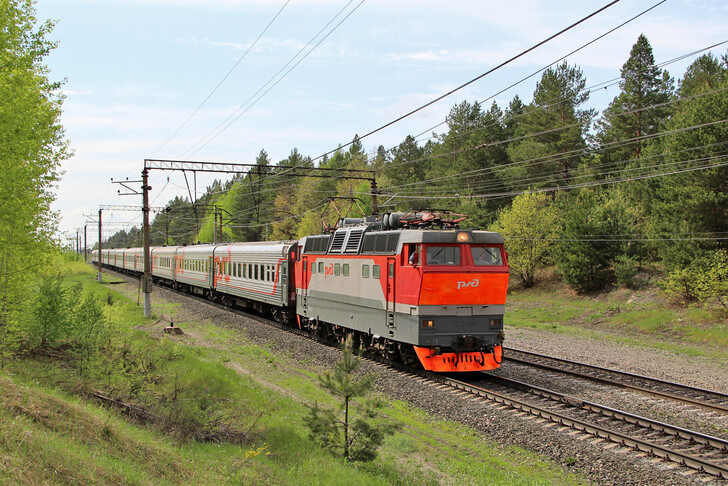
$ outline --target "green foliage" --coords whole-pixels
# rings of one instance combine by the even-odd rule
[[[491,226],[491,230],[500,232],[505,241],[509,264],[511,272],[519,277],[525,287],[532,287],[535,282],[535,273],[537,268],[547,260],[554,245],[554,240],[558,234],[558,213],[556,209],[551,203],[551,198],[544,193],[526,193],[515,198],[511,207],[501,211],[495,224]]]
[[[515,124],[515,135],[518,139],[508,145],[508,153],[512,161],[522,163],[503,169],[500,174],[508,184],[513,189],[522,189],[530,187],[550,187],[568,184],[573,176],[573,172],[580,164],[586,148],[585,134],[594,115],[595,110],[579,108],[589,99],[589,92],[584,90],[586,82],[581,70],[564,62],[555,68],[550,68],[545,71],[535,90],[533,104],[518,108],[523,114]]]
[[[79,300],[80,288],[76,287],[71,289],[64,287],[62,275],[58,274],[54,277],[44,279],[37,292],[33,309],[33,318],[30,322],[26,331],[26,335],[29,350],[45,349],[58,346],[69,338],[72,322]]]
[[[674,240],[661,243],[657,250],[669,271],[683,268],[714,249],[714,237],[728,233],[728,166],[718,163],[724,156],[724,144],[728,137],[728,128],[724,123],[716,124],[709,123],[728,118],[728,92],[723,91],[706,95],[679,104],[665,129],[675,131],[665,135],[653,150],[661,155],[659,160],[675,169],[675,173],[661,178],[651,187],[649,194],[651,201],[650,228],[654,234],[673,236]],[[706,123],[710,124],[697,130],[689,128]],[[728,81],[724,76],[721,87],[728,87]],[[691,237],[700,237],[695,241],[684,241]]]
[[[611,278],[610,270],[616,257],[620,252],[620,243],[610,240],[612,235],[624,234],[626,225],[623,206],[618,202],[610,198],[606,191],[582,190],[577,193],[571,193],[560,199],[562,219],[562,238],[559,242],[556,263],[559,272],[570,287],[580,293],[590,292],[603,288]]]
[[[701,272],[697,265],[694,264],[690,266],[682,268],[677,268],[669,273],[663,285],[666,294],[670,300],[674,303],[682,305],[687,305],[697,300],[697,279]]]
[[[28,290],[39,270],[48,264],[53,245],[52,236],[56,228],[57,216],[50,208],[55,196],[52,190],[60,175],[60,162],[71,155],[59,120],[61,112],[62,97],[58,94],[60,85],[47,79],[48,68],[41,63],[56,44],[45,39],[53,27],[53,22],[46,22],[37,27],[33,2],[22,0],[6,0],[0,9],[0,209],[0,319],[0,368],[4,363],[4,358],[9,346],[14,339],[13,331],[18,323]]]
[[[712,258],[707,265],[705,271],[700,274],[696,283],[696,291],[698,299],[703,302],[707,302],[714,299],[726,310],[728,310],[728,252],[725,250],[719,250],[714,253]]]
[[[639,138],[661,131],[670,114],[672,108],[663,105],[672,98],[673,82],[667,72],[659,69],[655,64],[651,46],[645,35],[640,35],[632,48],[629,58],[622,67],[620,84],[621,92],[610,104],[603,114],[602,119],[597,125],[599,132],[597,137],[602,149],[600,161],[605,164],[609,162],[623,169],[631,160],[641,158],[643,149],[648,142]],[[627,144],[618,142],[639,139]]]
[[[336,364],[333,374],[329,372],[319,377],[320,386],[343,401],[343,419],[339,418],[333,410],[320,408],[317,402],[309,408],[309,413],[305,419],[306,424],[309,428],[312,438],[324,447],[336,454],[340,454],[349,461],[371,461],[376,458],[377,448],[381,446],[386,436],[393,433],[396,428],[391,424],[373,422],[377,415],[370,406],[355,406],[355,399],[362,398],[374,388],[374,375],[357,376],[355,372],[359,365],[359,358],[353,353],[351,340],[347,340],[342,346],[342,359]]]
[[[638,272],[638,262],[632,257],[625,254],[616,256],[614,263],[614,272],[616,281],[619,286],[625,288],[634,288],[636,284],[635,279]]]

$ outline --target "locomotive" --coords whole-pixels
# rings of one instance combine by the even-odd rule
[[[153,281],[233,306],[271,314],[276,320],[306,330],[319,337],[339,341],[349,336],[363,349],[412,364],[418,363],[426,370],[437,372],[483,371],[499,368],[502,355],[503,319],[509,275],[507,257],[499,233],[458,228],[465,216],[444,212],[414,212],[410,213],[387,213],[382,217],[342,218],[331,232],[288,241],[208,244],[204,245],[153,247],[151,251]],[[143,254],[140,248],[102,250],[102,264],[135,275],[143,273]],[[98,263],[98,251],[93,251],[92,262]]]

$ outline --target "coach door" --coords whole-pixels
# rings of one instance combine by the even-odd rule
[[[304,311],[307,309],[307,298],[309,283],[309,272],[310,272],[308,256],[303,256],[302,261],[302,280],[301,284],[302,300],[301,304]]]
[[[395,290],[396,289],[395,282],[395,270],[396,272],[395,258],[389,257],[391,258],[387,258],[386,281],[386,312],[387,326],[389,329],[389,335],[393,337],[395,326],[395,303],[396,299]]]

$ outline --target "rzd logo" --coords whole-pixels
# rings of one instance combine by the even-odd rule
[[[457,284],[457,289],[460,290],[461,288],[472,287],[478,287],[479,285],[479,281],[478,279],[474,279],[470,282],[458,281]]]

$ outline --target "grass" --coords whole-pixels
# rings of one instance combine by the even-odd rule
[[[319,388],[316,377],[321,371],[312,360],[297,360],[287,353],[250,341],[245,334],[206,321],[184,322],[175,318],[179,308],[155,295],[155,312],[171,318],[186,332],[183,337],[167,338],[160,332],[167,320],[145,319],[136,304],[136,294],[123,295],[121,287],[94,282],[95,272],[77,266],[68,273],[68,283],[79,282],[103,301],[114,303],[105,307],[125,354],[115,362],[120,367],[92,384],[64,361],[28,357],[11,361],[0,375],[0,483],[15,484],[333,484],[369,485],[386,484],[584,484],[578,476],[522,449],[493,442],[474,429],[427,415],[403,402],[375,396],[379,412],[403,426],[399,432],[388,438],[375,462],[349,464],[316,447],[303,424],[307,403],[317,402],[333,407],[339,404]],[[168,402],[173,393],[189,406],[187,413],[214,410],[227,426],[243,432],[245,439],[238,443],[189,441],[162,429],[130,423],[120,413],[80,399],[77,390],[105,387],[150,404]],[[154,371],[137,375],[139,368]]]

